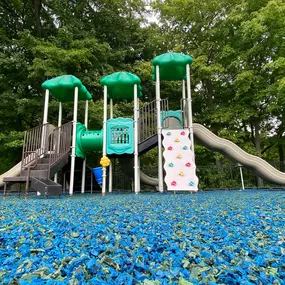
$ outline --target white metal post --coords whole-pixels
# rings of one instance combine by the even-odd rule
[[[77,120],[78,102],[78,87],[75,87],[74,94],[74,105],[73,124],[72,145],[71,164],[70,176],[70,180],[69,195],[71,196],[73,195],[74,181],[75,160],[76,154],[75,156],[76,142],[76,134]]]
[[[239,164],[238,165],[240,169],[240,174],[242,186],[242,190],[244,190],[245,189],[244,184],[243,174],[242,170],[242,166],[243,165]]]
[[[58,122],[58,127],[61,127],[62,123],[62,102],[59,102],[59,107]],[[59,152],[60,146],[60,137],[61,133],[59,130],[58,137],[57,152]],[[57,172],[54,176],[54,182],[56,182],[57,184],[58,174]]]
[[[104,89],[104,108],[103,125],[103,156],[106,156],[107,137],[107,87],[105,84]],[[103,167],[103,175],[102,180],[103,178],[102,185],[102,196],[104,196],[106,192],[106,167]]]
[[[138,194],[140,190],[139,177],[139,166],[138,147],[138,101],[137,84],[135,84],[134,87],[134,185],[135,193]]]
[[[44,110],[43,119],[43,126],[44,126],[42,130],[41,147],[41,151],[45,152],[46,144],[47,127],[45,126],[44,125],[48,123],[47,118],[48,118],[48,114],[49,98],[49,91],[50,90],[46,89],[45,94]]]
[[[193,129],[193,125],[192,108],[192,104],[190,78],[190,66],[188,63],[186,66],[186,70],[187,88],[187,97],[188,115],[188,126],[190,134],[191,144],[191,148],[194,154],[194,142]],[[195,155],[194,158],[195,160]]]
[[[138,146],[139,144],[140,128],[139,122],[140,118],[140,101],[138,97],[137,99],[137,117],[138,125],[137,129],[138,135]],[[141,181],[140,178],[140,165],[139,152],[138,154],[138,166],[137,170],[138,184],[138,188],[139,192],[141,191],[140,182]]]
[[[81,193],[83,194],[85,191],[85,184],[86,168],[86,157],[83,161],[82,170],[82,176]],[[84,124],[86,128],[87,131],[88,125],[88,106],[89,102],[87,99],[85,102],[85,117]]]
[[[163,172],[162,153],[162,136],[161,117],[161,107],[160,88],[160,80],[159,67],[157,64],[156,69],[156,100],[157,120],[157,125],[158,145],[158,164],[159,170],[158,168],[159,188],[159,192],[163,192]]]
[[[183,80],[182,83],[182,110],[183,114],[182,112],[183,118],[183,127],[187,126],[186,110],[186,91],[185,80]]]
[[[112,162],[110,162],[109,169],[109,190],[110,194],[112,192],[113,178],[113,171]],[[113,116],[113,99],[110,99],[110,117],[112,120]]]

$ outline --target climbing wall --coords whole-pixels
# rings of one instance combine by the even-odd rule
[[[166,172],[165,181],[167,185],[168,190],[173,191],[198,191],[198,179],[196,175],[196,166],[194,160],[194,152],[190,149],[191,143],[189,136],[189,129],[180,129],[171,130],[167,129],[162,131],[163,137],[163,144],[164,150],[163,154],[165,161],[164,168]]]

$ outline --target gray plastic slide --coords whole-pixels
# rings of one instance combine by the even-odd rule
[[[3,178],[6,177],[12,177],[19,176],[21,172],[21,163],[23,162],[20,162],[17,164],[9,170],[8,171],[1,175],[0,176],[0,187],[4,186]]]
[[[193,124],[194,134],[197,139],[204,145],[210,149],[221,152],[222,153],[231,159],[252,170],[259,176],[265,180],[269,182],[274,184],[285,185],[285,173],[279,171],[268,163],[259,157],[249,154],[232,142],[228,140],[220,138],[203,126],[199,124]]]
[[[252,170],[259,176],[265,180],[269,182],[274,184],[285,185],[285,173],[279,171],[268,163],[262,159],[256,156],[249,154],[232,142],[228,140],[220,138],[213,133],[205,127],[199,124],[194,123],[193,128],[195,137],[205,146],[212,150],[217,151],[222,153],[231,159]],[[158,179],[150,177],[145,174],[141,171],[141,182],[148,185],[154,186],[158,186]],[[131,161],[130,162],[131,172],[133,172],[133,165]]]

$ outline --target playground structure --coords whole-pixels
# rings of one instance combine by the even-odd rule
[[[127,72],[119,72],[103,77],[100,82],[104,91],[104,105],[103,126],[102,130],[88,130],[88,103],[92,97],[80,80],[72,75],[60,76],[46,81],[41,85],[45,90],[45,102],[42,126],[37,127],[25,132],[23,148],[22,161],[0,176],[0,186],[4,186],[4,197],[6,194],[7,184],[24,183],[26,196],[30,187],[45,196],[62,194],[62,186],[58,182],[57,174],[68,162],[70,155],[71,163],[69,187],[69,194],[73,195],[74,183],[75,157],[83,158],[81,192],[85,192],[86,159],[89,151],[102,151],[102,196],[106,193],[107,166],[109,169],[109,192],[112,192],[112,165],[108,157],[117,157],[126,173],[134,179],[134,193],[140,193],[140,182],[158,187],[158,192],[164,192],[164,182],[168,191],[198,191],[198,178],[196,174],[194,147],[194,135],[203,144],[210,149],[221,152],[242,165],[256,172],[259,176],[272,183],[285,185],[285,175],[260,158],[246,153],[232,142],[218,137],[201,125],[192,123],[192,112],[190,78],[190,67],[192,60],[191,56],[175,53],[165,53],[153,59],[153,79],[156,83],[156,99],[140,108],[140,99],[142,95],[141,79],[135,75]],[[168,99],[162,99],[160,95],[160,80],[182,80],[182,94],[180,110],[168,110]],[[158,178],[149,177],[140,171],[139,156],[156,146],[158,147]],[[114,118],[113,109],[114,100],[132,100],[134,104],[134,111],[133,118]],[[48,124],[48,108],[50,94],[59,101],[58,127]],[[62,124],[62,102],[74,101],[73,121]],[[84,125],[77,121],[78,101],[85,101],[85,114]],[[107,111],[109,98],[110,117]]]

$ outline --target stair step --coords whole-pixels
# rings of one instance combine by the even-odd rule
[[[50,159],[48,158],[50,157],[43,157],[45,158],[41,158],[40,161],[41,164],[48,164]]]
[[[45,163],[41,163],[37,164],[37,166],[32,170],[47,170],[49,168],[49,164]]]
[[[31,177],[31,188],[41,193],[42,195],[47,196],[57,195],[61,195],[62,191],[62,186],[59,184],[49,179]]]
[[[40,170],[35,169],[31,169],[30,172],[30,176],[33,177],[47,179],[48,177],[48,169]],[[26,176],[28,175],[28,171],[26,169],[24,172],[23,170],[22,176]]]

